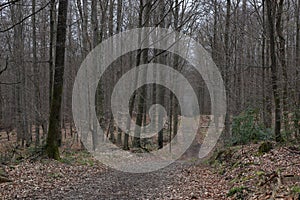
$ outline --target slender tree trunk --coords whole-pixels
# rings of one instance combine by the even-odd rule
[[[46,151],[49,158],[60,159],[60,155],[59,154],[57,138],[60,131],[60,126],[61,108],[63,89],[64,62],[65,55],[66,27],[67,16],[68,0],[59,0],[58,17],[57,34],[56,45],[55,68],[54,84],[53,91],[53,96],[51,104],[51,108],[49,122],[49,129],[47,139]]]
[[[297,79],[296,88],[296,97],[295,118],[294,122],[295,130],[295,134],[296,138],[300,139],[300,127],[299,123],[300,119],[300,69],[296,67],[296,81]],[[297,10],[296,17],[296,66],[300,66],[300,0],[298,0]]]
[[[40,106],[39,97],[39,71],[37,63],[37,50],[36,25],[36,15],[33,15],[32,18],[33,40],[33,68],[35,80],[34,89],[35,87],[35,101],[34,101],[36,106],[35,117],[35,136],[36,138],[35,145],[38,146],[40,141],[39,140],[40,135],[39,134],[39,117],[40,119],[38,112],[41,110],[39,104]],[[32,0],[32,13],[35,13],[36,1],[34,0]]]
[[[91,7],[91,24],[93,32],[93,39],[92,48],[94,48],[98,45],[99,41],[99,34],[97,10],[97,1],[99,0],[92,0]],[[98,120],[97,119],[93,119],[92,131],[93,143],[93,149],[95,150],[98,144],[97,129],[98,124]],[[98,110],[99,110],[101,106],[102,105],[97,102],[100,102],[101,97],[98,91],[97,89],[96,94],[96,107],[97,111],[96,113],[98,117],[99,113]]]
[[[262,10],[263,14],[262,13],[263,27],[262,39],[263,38],[262,44],[262,48],[261,52],[262,52],[261,56],[262,68],[262,116],[263,122],[266,128],[268,124],[266,114],[267,116],[266,109],[266,105],[265,84],[265,71],[266,65],[265,58],[266,40],[266,32],[265,15],[265,1],[263,1],[263,6]]]
[[[159,27],[164,28],[165,28],[164,18],[165,10],[165,0],[161,0],[159,3],[159,8],[158,6],[159,12],[159,16],[160,22]],[[160,105],[164,105],[164,95],[162,86],[157,88],[158,97],[158,101]],[[162,149],[163,147],[163,133],[164,129],[162,128],[158,133],[158,149]],[[158,127],[163,127],[163,117],[160,112],[158,116]],[[165,53],[164,53],[160,55],[159,59],[159,63],[161,64],[165,64],[166,62]],[[165,77],[163,76],[165,75],[160,72],[157,74],[159,74],[158,78],[162,81],[161,82],[163,81]]]
[[[109,33],[109,36],[112,36],[113,34],[113,28],[114,20],[113,22],[114,14],[114,0],[110,0],[109,13],[109,25],[108,29]]]
[[[99,41],[99,31],[98,22],[98,18],[97,13],[98,15],[97,8],[98,3],[97,5],[98,0],[92,0],[91,7],[91,24],[93,32],[93,48],[94,48],[98,45]]]
[[[229,41],[230,28],[231,12],[231,0],[227,0],[226,11],[225,33],[224,35],[225,49],[225,65],[224,74],[225,86],[227,89],[227,105],[228,109],[225,118],[225,123],[224,138],[228,139],[229,137],[230,139],[230,120],[231,110],[229,109],[230,107],[230,99],[231,97],[229,87],[229,79],[228,75],[229,75],[230,60]]]
[[[55,15],[56,17],[55,10],[55,0],[51,0],[50,3],[50,37],[49,54],[49,111],[51,107],[51,106],[53,90],[54,71],[53,59],[54,60],[53,52],[54,44],[53,46],[54,41],[54,37],[55,31],[54,32],[55,20]]]
[[[173,94],[171,96],[171,101],[173,105],[170,106],[173,106],[173,134],[174,138],[177,134],[178,130],[178,124],[179,110],[178,102],[175,102],[175,98]],[[178,6],[179,2],[180,1],[176,0],[175,3],[177,7],[176,7],[174,15],[174,26],[176,31],[180,31],[179,28],[179,17],[180,7]],[[174,68],[175,70],[179,70],[179,58],[180,57],[176,56],[174,58]],[[175,41],[176,40],[177,41],[179,40],[179,36],[177,33]],[[176,46],[177,50],[179,48],[178,45]],[[175,81],[177,77],[175,77],[174,79]]]
[[[123,15],[122,10],[122,0],[118,0],[117,3],[117,24],[116,31],[117,35],[122,29],[122,19],[123,21],[122,13]],[[122,134],[123,134],[121,129],[119,127],[118,130],[117,142],[120,146],[122,143]],[[123,70],[122,67],[119,67],[118,72],[117,70],[117,75],[123,74]],[[123,66],[123,60],[122,58],[119,62],[119,66]],[[122,116],[118,116],[120,120]],[[122,46],[121,46],[117,48],[122,48]]]
[[[85,58],[87,54],[88,54],[90,50],[89,43],[88,26],[88,2],[87,0],[83,0],[82,9],[83,7],[82,25],[83,47],[83,57]]]
[[[126,129],[127,133],[124,134],[124,142],[123,149],[125,150],[129,150],[129,136],[128,132],[130,131],[131,122],[131,118],[133,115],[134,106],[136,97],[136,93],[135,95],[134,93],[130,103],[129,104],[129,112],[130,116],[127,119],[126,125]],[[135,79],[133,84],[133,88],[135,88],[137,84],[138,76],[137,69],[135,72]],[[129,63],[133,63],[134,58],[132,57],[134,56],[130,56],[129,61]],[[136,58],[137,60],[139,59],[137,58]],[[140,37],[139,40],[140,42]],[[138,58],[138,55],[137,56]],[[138,65],[138,62],[137,63]]]
[[[114,32],[113,30],[114,24],[113,17],[114,19],[114,0],[110,0],[109,9],[109,16],[108,27],[109,37],[113,36]],[[109,122],[108,129],[109,137],[110,141],[114,143],[116,142],[114,130],[114,121],[112,113],[109,111],[110,109],[108,106],[106,109],[109,116]],[[106,94],[110,94],[112,93],[113,89],[112,84],[109,83],[111,82],[115,82],[115,67],[113,67],[110,71],[110,73],[109,78],[112,80],[106,81],[107,86],[106,84],[105,88],[107,88],[107,90]],[[108,98],[109,96],[108,100],[111,101],[111,96],[109,95]],[[111,45],[113,46],[114,44],[112,43]],[[108,103],[107,105],[109,106],[110,104]],[[112,51],[114,50],[113,48]]]

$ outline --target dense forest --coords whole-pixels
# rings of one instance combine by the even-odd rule
[[[0,174],[0,198],[8,199],[29,198],[80,198],[81,193],[71,188],[83,188],[83,199],[273,199],[300,199],[300,9],[300,0],[73,0],[0,0]],[[213,110],[215,100],[204,75],[198,73],[186,59],[168,50],[156,49],[151,46],[137,49],[119,57],[110,64],[99,79],[91,108],[95,110],[97,120],[92,120],[90,114],[82,113],[92,138],[91,150],[86,144],[89,138],[81,133],[74,117],[74,86],[81,66],[87,63],[94,50],[111,38],[136,29],[146,27],[168,29],[175,34],[176,40],[182,34],[201,45],[220,73],[226,93],[226,116],[215,116]],[[117,148],[133,154],[155,152],[167,146],[172,151],[171,141],[180,133],[184,115],[180,102],[185,102],[169,89],[159,84],[147,84],[134,90],[127,105],[130,118],[123,117],[124,111],[117,116],[113,114],[112,105],[115,87],[123,76],[132,69],[143,65],[157,63],[169,66],[187,79],[196,95],[199,108],[191,115],[199,121],[196,135],[189,148],[172,166],[146,175],[128,174],[110,170],[89,153],[107,140]],[[198,159],[199,151],[210,126],[222,132],[214,148],[205,159]],[[145,80],[150,77],[164,81],[172,79],[171,75],[147,71],[141,74],[137,72],[128,87],[136,87],[140,79]],[[148,138],[142,138],[143,127],[149,124],[162,127],[156,134]],[[164,106],[167,115],[148,113],[154,103]],[[108,187],[94,194],[90,186],[103,183]],[[26,179],[35,173],[33,180],[40,180],[40,186],[31,186]],[[58,188],[69,185],[69,181],[80,184],[63,191],[57,192]],[[137,182],[138,189],[130,194],[130,184]],[[112,43],[113,51],[124,48]],[[99,139],[98,124],[103,131]],[[176,83],[180,91],[188,91]],[[142,32],[135,40],[141,42]],[[148,38],[144,43],[150,43],[154,38]],[[156,180],[158,176],[164,176],[165,180]],[[44,178],[43,169],[50,173]],[[24,178],[26,185],[20,182],[20,177]],[[47,186],[47,176],[52,186]],[[95,176],[95,183],[88,178]],[[216,181],[220,182],[220,186],[214,186]],[[177,176],[170,175],[172,169]],[[123,125],[126,130],[120,128],[119,123]],[[25,174],[19,175],[25,169]]]

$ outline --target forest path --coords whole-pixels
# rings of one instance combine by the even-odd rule
[[[125,199],[169,199],[171,194],[164,194],[164,191],[167,191],[179,182],[180,182],[182,172],[191,165],[191,162],[185,161],[176,161],[176,162],[160,170],[149,173],[138,174],[121,172],[113,169],[109,169],[95,177],[88,177],[81,183],[54,190],[53,189],[47,198],[52,199],[96,199]]]

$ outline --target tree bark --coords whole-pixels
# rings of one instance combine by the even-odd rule
[[[165,28],[164,18],[165,10],[165,0],[161,0],[159,3],[158,10],[159,8],[159,18],[160,22],[159,27],[161,28]],[[160,105],[164,105],[164,96],[163,89],[162,87],[158,87],[156,90],[158,94],[157,96],[158,98],[158,102]],[[162,149],[163,147],[163,131],[164,129],[162,128],[158,133],[158,149]],[[160,55],[159,59],[159,63],[161,64],[165,64],[166,62],[165,53],[164,53]],[[163,116],[162,116],[160,112],[158,115],[158,122],[159,126],[157,127],[163,127]],[[157,74],[159,75],[158,78],[162,81],[163,81],[165,77],[163,76],[165,75],[160,72]]]
[[[53,61],[54,59],[53,54],[54,44],[53,46],[54,40],[54,35],[55,17],[56,16],[55,11],[55,0],[51,0],[50,3],[50,37],[49,54],[49,109],[50,111],[52,98],[53,90],[54,70]]]
[[[283,4],[284,0],[280,0],[278,7],[276,18],[276,31],[278,36],[279,42],[278,46],[279,54],[279,58],[281,65],[282,69],[283,81],[283,85],[282,102],[283,110],[282,108],[283,116],[284,128],[287,133],[289,131],[288,124],[289,124],[288,120],[288,90],[288,79],[287,72],[286,55],[285,46],[286,42],[284,37],[283,28],[283,22],[282,18],[283,12]]]
[[[136,124],[137,126],[134,133],[133,146],[137,148],[140,148],[141,146],[141,141],[140,137],[142,122],[144,98],[143,90],[142,90],[139,95],[138,101],[138,105],[136,119]],[[140,0],[139,9],[139,22],[138,27],[142,29],[143,19],[144,4],[143,0]],[[137,67],[139,66],[141,62],[141,57],[142,51],[140,48],[137,53],[136,61],[136,65]],[[138,40],[140,44],[142,42],[141,39],[141,32],[139,32]],[[138,79],[138,75],[137,73],[136,80]]]
[[[93,32],[93,48],[94,48],[98,45],[99,41],[99,28],[98,26],[97,5],[98,0],[92,0],[91,7],[91,24]]]
[[[60,159],[60,155],[59,154],[57,137],[58,137],[61,127],[60,123],[61,113],[61,108],[63,89],[64,62],[65,54],[66,30],[67,12],[68,4],[68,0],[59,0],[58,17],[57,34],[56,45],[55,68],[54,83],[53,92],[53,96],[51,104],[51,108],[49,122],[49,129],[47,139],[46,151],[49,158]]]
[[[296,138],[300,139],[300,127],[299,123],[300,119],[300,69],[296,67],[296,82],[297,80],[296,87],[296,95],[295,100],[296,98],[295,118],[294,122],[295,130],[295,134]],[[296,14],[296,66],[300,66],[300,0],[298,0],[298,2]]]
[[[227,112],[225,117],[225,121],[224,138],[226,141],[229,137],[230,139],[230,118],[231,110],[229,109],[230,105],[230,96],[229,83],[229,79],[228,75],[230,65],[229,44],[230,25],[231,15],[231,0],[227,0],[226,11],[225,31],[224,37],[225,47],[225,63],[224,74],[223,72],[225,82],[227,101]]]
[[[33,41],[33,68],[35,80],[34,89],[35,87],[35,99],[34,101],[36,106],[35,117],[35,136],[36,140],[35,141],[35,145],[38,146],[39,144],[39,136],[40,138],[39,131],[39,118],[38,110],[40,110],[39,93],[39,71],[37,63],[37,47],[36,28],[36,15],[34,15],[33,14],[32,19]],[[36,5],[36,1],[34,0],[32,0],[32,13],[35,13]]]
[[[276,6],[275,1],[271,0],[266,0],[267,13],[268,19],[269,38],[270,46],[271,66],[271,71],[272,77],[271,75],[272,83],[272,88],[274,101],[275,113],[275,124],[274,133],[276,141],[277,142],[282,142],[281,127],[281,116],[280,101],[280,97],[278,89],[277,64],[275,37],[274,32],[275,34],[275,20]]]

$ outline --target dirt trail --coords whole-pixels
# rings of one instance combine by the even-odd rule
[[[110,169],[103,173],[99,174],[99,176],[86,178],[83,183],[58,189],[52,190],[51,193],[40,196],[33,197],[49,199],[112,199],[160,199],[168,199],[172,196],[162,193],[179,181],[180,175],[184,169],[190,165],[186,162],[178,161],[163,169],[154,172],[141,174],[124,173],[116,170]]]

